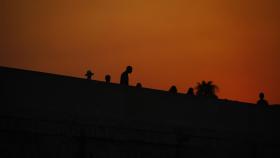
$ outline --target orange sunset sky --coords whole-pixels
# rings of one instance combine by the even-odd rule
[[[280,0],[275,0],[1,0],[0,5],[0,65],[73,76],[82,77],[87,69],[91,69],[95,74],[94,79],[103,80],[106,73],[111,74],[113,82],[118,82],[121,73],[127,65],[131,65],[135,68],[130,80],[133,85],[140,81],[144,87],[166,90],[172,85],[176,85],[180,92],[185,93],[190,86],[194,86],[200,80],[211,80],[219,86],[219,97],[248,102],[257,102],[259,91],[264,91],[268,102],[274,104],[280,104],[280,70]]]

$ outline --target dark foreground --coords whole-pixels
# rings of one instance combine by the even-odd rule
[[[0,141],[1,145],[0,158],[51,158],[55,157],[80,158],[171,158],[195,158],[200,157],[229,158],[243,157],[254,158],[280,158],[280,108],[274,107],[260,108],[253,104],[222,100],[213,100],[191,97],[181,94],[172,94],[162,91],[132,87],[128,87],[96,81],[92,81],[76,78],[44,73],[0,67],[1,100],[0,109]]]

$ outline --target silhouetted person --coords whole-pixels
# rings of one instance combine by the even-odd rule
[[[92,70],[88,70],[85,75],[88,80],[91,80],[93,75],[95,74],[90,71]]]
[[[187,95],[190,96],[194,96],[194,89],[193,88],[189,88],[187,92]]]
[[[264,107],[268,106],[268,102],[264,99],[264,94],[262,91],[259,95],[259,99],[260,98],[257,103],[257,105],[262,106],[260,107]]]
[[[173,94],[177,93],[177,89],[176,86],[173,85],[169,90],[170,93],[175,93]]]
[[[136,85],[137,88],[142,88],[142,84],[138,82]]]
[[[122,73],[120,80],[120,84],[125,85],[127,85],[128,87],[129,83],[129,76],[128,76],[131,72],[132,74],[132,66],[127,66],[126,70]]]
[[[111,81],[111,76],[110,75],[106,75],[105,78],[106,83],[110,83]]]

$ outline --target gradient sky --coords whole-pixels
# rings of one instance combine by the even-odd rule
[[[280,102],[280,70],[280,0],[275,0],[1,0],[0,5],[0,65],[81,77],[87,69],[92,69],[95,73],[95,79],[103,80],[106,73],[111,74],[113,82],[118,82],[120,74],[128,64],[135,68],[131,78],[132,85],[141,82],[146,87],[167,90],[172,84],[176,85],[180,92],[186,92],[189,86],[194,86],[200,80],[211,80],[219,86],[219,97],[248,102],[257,102],[259,91],[264,91],[269,102],[274,104]]]

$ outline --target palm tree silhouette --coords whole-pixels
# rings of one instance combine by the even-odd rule
[[[197,90],[196,94],[197,96],[208,97],[213,98],[217,98],[216,92],[218,91],[218,86],[217,86],[211,81],[205,82],[207,81],[201,81],[203,82],[198,83],[200,82],[197,83],[196,90]]]

